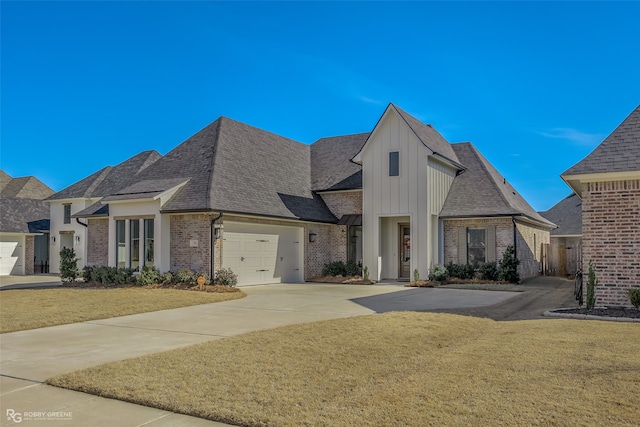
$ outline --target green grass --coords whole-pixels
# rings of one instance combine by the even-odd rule
[[[243,292],[218,293],[183,290],[138,288],[119,288],[115,289],[57,289],[35,290],[14,290],[0,291],[0,334],[17,331],[134,314],[237,299],[246,296]]]
[[[549,426],[640,426],[640,328],[635,324],[570,320],[542,320],[507,322],[453,315],[428,313],[389,313],[284,327],[237,336],[168,352],[108,364],[49,379],[49,384],[219,421],[246,426],[470,426],[509,426],[530,425]]]

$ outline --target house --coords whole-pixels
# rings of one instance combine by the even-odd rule
[[[596,290],[596,306],[630,306],[627,289],[640,287],[640,106],[637,106],[625,120],[586,157],[563,173],[561,177],[571,188],[582,201],[582,270],[587,273],[589,264],[593,262],[598,283]]]
[[[548,260],[545,274],[549,274],[564,277],[574,277],[578,270],[582,268],[582,202],[576,194],[572,193],[548,210],[540,213],[546,219],[556,224],[558,228],[551,230],[551,235],[550,244],[547,255]]]
[[[161,157],[156,151],[145,151],[113,167],[109,166],[102,169],[45,199],[49,203],[51,222],[50,238],[51,272],[59,273],[60,257],[60,251],[64,248],[70,248],[74,249],[78,262],[78,266],[81,270],[86,265],[108,265],[108,259],[106,255],[108,241],[89,241],[88,224],[73,215],[88,208],[94,208],[93,216],[103,218],[108,217],[109,206],[99,203],[101,199],[127,186],[136,176],[143,169]]]
[[[451,261],[478,264],[499,259],[508,245],[515,245],[523,278],[539,274],[541,257],[540,246],[549,242],[549,230],[556,226],[538,215],[471,143],[450,144],[431,125],[426,125],[390,103],[371,132],[325,138],[308,145],[223,117],[216,120],[163,156],[157,154],[119,174],[118,182],[95,183],[108,168],[50,197],[53,234],[83,231],[77,245],[84,249],[85,263],[138,268],[147,264],[163,271],[185,268],[209,272],[230,267],[238,276],[240,284],[299,282],[321,274],[324,265],[335,260],[353,261],[368,269],[371,279],[408,279],[416,271],[425,278],[433,266]],[[67,229],[60,225],[64,205],[71,205],[64,215],[85,225],[69,224]]]
[[[25,275],[46,272],[49,261],[48,235],[49,229],[49,205],[42,200],[55,192],[33,176],[13,178],[0,169],[0,275]]]

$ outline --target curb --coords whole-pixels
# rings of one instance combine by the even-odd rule
[[[599,320],[604,321],[625,322],[640,323],[640,318],[614,317],[599,316],[593,315],[571,313],[567,313],[552,311],[547,311],[542,314],[546,317],[567,318],[571,318],[583,320]]]

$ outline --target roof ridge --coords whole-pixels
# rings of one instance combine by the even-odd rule
[[[113,169],[115,167],[111,166],[105,166],[107,167],[103,168],[102,172],[87,189],[83,194],[83,197],[90,197],[93,192],[98,186],[99,184],[103,182]]]

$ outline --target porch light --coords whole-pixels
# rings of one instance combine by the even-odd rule
[[[309,242],[315,242],[316,240],[316,238],[317,234],[312,232],[310,233],[309,234]]]
[[[56,239],[55,236],[51,236],[51,240],[52,244],[55,243]]]
[[[357,235],[355,235],[351,237],[351,240],[352,244],[356,244],[358,239]]]
[[[75,238],[76,242],[76,244],[79,244],[80,242],[80,236],[76,236]]]
[[[219,226],[215,226],[214,231],[214,240],[216,240],[220,239],[221,233],[221,228]]]

